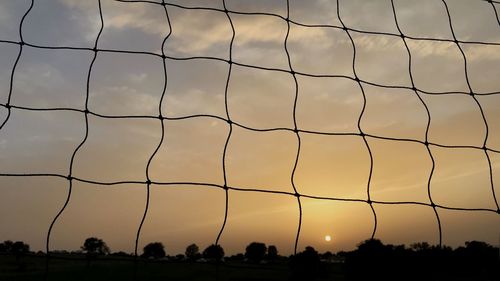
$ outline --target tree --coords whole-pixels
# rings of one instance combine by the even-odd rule
[[[460,251],[457,250],[459,257],[463,260],[465,265],[471,269],[471,271],[479,272],[484,271],[488,271],[487,268],[495,268],[495,260],[498,267],[498,249],[484,242],[478,241],[466,241],[465,244],[465,248],[460,249]]]
[[[418,242],[410,245],[411,249],[415,250],[416,251],[425,251],[430,249],[431,248],[428,242]]]
[[[222,259],[224,256],[224,252],[223,248],[219,245],[211,244],[213,245],[208,246],[203,252],[203,257],[205,257],[207,259],[218,261],[222,260]]]
[[[377,239],[369,239],[362,242],[357,246],[359,251],[363,253],[374,254],[378,254],[387,252],[388,248],[381,241]]]
[[[13,242],[9,240],[6,240],[2,243],[0,243],[0,253],[10,253],[11,251],[11,247],[12,249]]]
[[[292,270],[292,280],[314,280],[318,277],[320,269],[321,264],[319,255],[317,251],[311,246],[307,246],[305,251],[299,253],[291,257],[290,262],[290,266]]]
[[[10,250],[12,254],[16,255],[17,256],[21,256],[29,252],[30,246],[21,241],[17,241],[13,243]]]
[[[249,260],[253,262],[258,263],[263,259],[266,253],[267,249],[266,245],[264,243],[256,242],[251,242],[246,248],[245,257]]]
[[[22,258],[25,254],[29,253],[30,247],[29,245],[21,241],[11,242],[13,241],[7,240],[2,243],[0,243],[0,253],[2,253],[11,254],[15,256],[17,265],[18,265],[18,270],[23,271],[25,268],[26,264],[21,262]]]
[[[165,257],[166,254],[164,249],[164,245],[160,242],[153,242],[146,245],[143,250],[143,254],[142,256],[146,258],[152,258],[157,259]]]
[[[278,257],[278,251],[276,246],[272,245],[270,245],[267,250],[267,256],[268,260],[273,261],[277,259]]]
[[[332,252],[328,251],[320,255],[320,258],[327,261],[331,261],[331,260],[334,256],[334,254]]]
[[[201,255],[200,255],[199,251],[199,247],[195,244],[190,244],[192,245],[187,246],[185,253],[186,257],[191,261],[195,261],[199,259]]]
[[[7,240],[2,243],[0,243],[0,253],[6,253],[13,254],[17,256],[21,256],[29,252],[30,248],[30,246],[24,242],[20,241],[13,242],[9,240]]]
[[[362,242],[358,245],[356,250],[347,255],[345,265],[347,275],[351,276],[351,279],[358,280],[366,280],[375,275],[378,279],[382,278],[385,280],[394,280],[394,277],[398,277],[398,273],[404,266],[400,264],[402,260],[395,258],[394,249],[393,245],[384,245],[381,240],[375,239],[369,239]]]
[[[110,249],[109,248],[103,240],[95,237],[90,237],[85,240],[84,245],[80,248],[88,255],[86,256],[90,256],[105,255],[110,253]]]

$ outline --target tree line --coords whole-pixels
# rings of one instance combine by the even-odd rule
[[[225,257],[224,249],[219,245],[214,244],[210,245],[201,252],[198,245],[193,243],[187,246],[184,253],[174,256],[174,259],[190,261],[222,261]],[[263,243],[257,242],[252,242],[246,247],[245,254],[238,254],[233,256],[233,259],[245,260],[250,262],[259,263],[265,259],[269,261],[275,260],[279,257],[277,247],[273,245],[267,246]],[[106,243],[101,239],[94,237],[90,237],[85,240],[81,250],[86,256],[94,257],[112,254]],[[141,256],[142,258],[154,260],[163,259],[167,257],[165,246],[160,242],[151,242],[144,247]],[[119,252],[114,255],[128,256],[132,256],[132,254],[128,254],[123,252]]]
[[[184,255],[180,254],[175,256],[178,260],[197,261],[204,259],[210,261],[221,261],[225,258],[225,253],[222,246],[213,244],[208,246],[201,253],[199,246],[193,243],[187,246]],[[112,255],[119,256],[134,256],[124,252],[112,252],[104,240],[96,237],[88,237],[78,251],[70,253],[66,251],[54,251],[55,253],[76,254],[84,254],[89,258],[96,258],[100,256]],[[274,260],[278,258],[278,251],[276,246],[272,245],[268,247],[263,243],[257,242],[252,242],[246,248],[245,254],[238,254],[233,256],[234,259],[246,260],[251,262],[258,263],[264,260]],[[30,253],[30,246],[22,241],[18,241],[14,242],[9,240],[0,243],[0,253],[5,254],[23,255]],[[143,252],[140,256],[147,259],[162,259],[167,257],[164,244],[160,242],[150,242],[143,248]]]
[[[197,244],[188,245],[183,254],[168,258],[178,261],[191,262],[214,262],[219,263],[236,261],[257,264],[288,264],[293,278],[297,280],[310,280],[321,279],[329,275],[329,264],[335,263],[340,267],[347,280],[365,280],[372,278],[387,280],[500,280],[500,249],[484,242],[476,241],[469,241],[463,246],[453,249],[451,247],[431,245],[425,242],[415,243],[409,246],[385,244],[377,239],[370,239],[359,243],[356,249],[352,251],[342,251],[335,254],[328,252],[320,254],[314,248],[309,246],[303,251],[291,256],[280,256],[277,247],[273,245],[268,246],[260,242],[253,242],[247,245],[244,252],[226,258],[223,246],[212,244],[201,251]],[[90,237],[85,240],[78,254],[84,254],[87,258],[88,262],[101,256],[111,255],[122,256],[134,256],[123,252],[112,253],[110,249],[103,240],[95,237]],[[30,246],[21,241],[4,241],[0,246],[0,253],[16,255],[17,259],[30,252]],[[167,257],[164,245],[160,242],[152,242],[145,246],[141,255],[145,260],[161,260]]]

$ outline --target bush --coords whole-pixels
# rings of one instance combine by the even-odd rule
[[[165,251],[163,244],[160,242],[153,242],[146,245],[143,250],[143,254],[142,256],[146,258],[152,258],[157,259],[165,257],[166,254]]]

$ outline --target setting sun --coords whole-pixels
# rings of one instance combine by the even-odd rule
[[[330,235],[326,235],[324,238],[326,242],[330,242],[331,240],[331,236]]]

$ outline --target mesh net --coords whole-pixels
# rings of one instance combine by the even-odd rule
[[[377,218],[376,205],[418,205],[430,208],[434,213],[439,232],[439,245],[442,245],[442,227],[439,210],[442,209],[466,212],[487,212],[500,214],[500,207],[495,193],[491,155],[500,153],[497,149],[488,147],[489,125],[479,96],[499,95],[500,92],[479,93],[474,90],[469,80],[468,60],[463,46],[476,45],[500,46],[500,43],[458,40],[454,31],[454,23],[446,1],[442,0],[453,39],[424,38],[405,35],[399,25],[398,14],[394,1],[391,1],[393,19],[397,27],[398,33],[377,32],[351,28],[344,23],[340,0],[336,1],[337,11],[336,15],[339,25],[317,25],[300,23],[290,17],[290,2],[286,1],[286,15],[258,12],[245,12],[229,10],[223,0],[223,9],[188,6],[162,1],[134,1],[116,0],[131,5],[138,3],[151,5],[164,11],[165,20],[169,26],[169,31],[162,41],[161,53],[99,48],[99,42],[105,23],[102,11],[101,0],[97,0],[99,7],[99,32],[93,47],[88,48],[65,46],[45,46],[31,43],[23,37],[23,25],[36,3],[32,0],[19,25],[20,42],[2,40],[1,44],[10,44],[18,47],[18,52],[10,77],[10,84],[7,101],[0,105],[7,110],[7,115],[1,124],[0,131],[8,124],[13,110],[26,111],[52,111],[73,112],[83,115],[85,122],[85,135],[72,153],[69,165],[69,174],[42,174],[26,172],[22,173],[1,173],[0,177],[52,177],[67,180],[68,192],[65,202],[53,219],[48,229],[45,251],[49,254],[51,250],[51,236],[53,228],[71,200],[74,182],[108,186],[127,184],[143,185],[147,193],[144,211],[136,235],[134,253],[138,255],[138,247],[144,222],[147,220],[150,200],[150,190],[152,186],[185,185],[193,185],[219,188],[225,192],[225,208],[224,219],[215,241],[217,245],[224,231],[229,213],[228,206],[231,192],[274,193],[295,198],[299,212],[298,225],[295,237],[294,252],[297,252],[302,223],[302,204],[304,198],[319,200],[358,202],[366,203],[372,209],[374,225],[371,236],[375,236],[377,232]],[[139,119],[156,120],[161,126],[161,138],[148,160],[145,170],[146,181],[126,181],[108,182],[91,180],[74,176],[73,169],[75,159],[87,142],[89,134],[89,117],[108,119]],[[94,112],[89,109],[89,85],[92,79],[94,65],[100,53],[142,54],[163,62],[163,86],[157,114],[153,116],[141,115],[110,115]],[[225,142],[221,161],[224,184],[217,184],[206,182],[159,182],[152,179],[150,168],[166,138],[166,121],[173,121],[198,118],[208,118],[226,122],[229,129]],[[320,196],[299,192],[296,179],[296,172],[300,160],[303,135],[312,135],[349,136],[359,138],[365,145],[369,158],[369,173],[366,185],[366,198],[340,198]],[[18,64],[26,48],[84,51],[91,53],[92,58],[86,79],[85,109],[66,107],[31,107],[17,105],[11,101]],[[234,127],[256,133],[276,131],[284,131],[293,133],[297,144],[293,168],[289,178],[294,192],[277,191],[254,188],[245,188],[229,185],[227,178],[227,153],[233,134]],[[239,123],[232,119],[228,102],[228,89],[235,66],[245,68],[267,70],[286,74],[292,76],[294,84],[293,128],[274,128],[260,129]],[[432,165],[427,178],[428,203],[407,201],[392,202],[373,200],[371,194],[372,175],[374,167],[374,160],[370,138],[390,142],[403,142],[424,146]],[[169,70],[167,60],[211,60],[227,63],[227,77],[224,94],[225,116],[201,114],[178,117],[168,116],[162,108],[168,89]],[[330,78],[343,78],[354,82],[358,85],[363,97],[363,107],[357,119],[358,132],[326,132],[301,129],[297,121],[297,105],[301,94],[299,84],[299,77]],[[487,161],[491,195],[497,208],[462,208],[442,205],[433,200],[431,183],[436,163],[432,147],[451,149],[471,149],[482,153]],[[365,90],[368,85],[384,89],[403,89],[411,91],[418,99],[427,116],[427,120],[424,140],[389,137],[368,133],[361,125],[367,105]],[[165,46],[172,33],[172,26],[169,15],[169,7],[185,10],[199,10],[215,12],[225,16],[232,32],[228,58],[203,56],[191,57],[176,57],[165,54]],[[353,51],[352,68],[353,75],[312,74],[298,71],[294,68],[289,49],[290,44],[289,40],[290,30],[294,26],[313,28],[324,28],[342,32],[348,38]],[[423,95],[465,95],[473,101],[481,115],[485,129],[483,142],[481,146],[440,144],[429,140],[429,131],[433,118]],[[243,63],[233,59],[234,40],[237,35],[233,21],[234,15],[253,15],[273,18],[286,23],[287,30],[283,45],[289,67],[281,69]],[[412,66],[412,52],[408,42],[421,42],[419,41],[444,42],[456,45],[463,59],[463,67],[468,91],[460,92],[431,92],[418,88],[414,81]],[[408,70],[411,86],[384,85],[361,79],[357,73],[357,46],[352,34],[384,35],[401,40],[407,52]],[[499,27],[500,22],[495,1],[485,1],[490,4],[495,14]]]

